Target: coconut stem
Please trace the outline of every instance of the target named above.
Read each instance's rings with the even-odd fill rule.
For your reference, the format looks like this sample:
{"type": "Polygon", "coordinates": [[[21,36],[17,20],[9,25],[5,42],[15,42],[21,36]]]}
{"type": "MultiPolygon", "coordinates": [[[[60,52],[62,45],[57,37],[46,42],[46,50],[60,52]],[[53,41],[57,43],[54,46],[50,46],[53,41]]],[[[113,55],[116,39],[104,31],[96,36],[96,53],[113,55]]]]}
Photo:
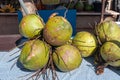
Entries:
{"type": "Polygon", "coordinates": [[[55,70],[55,66],[54,66],[52,54],[52,49],[50,52],[50,58],[48,63],[48,67],[51,69],[52,75],[52,80],[57,80],[55,79],[59,80],[58,76],[55,70]]]}
{"type": "Polygon", "coordinates": [[[19,2],[25,13],[28,14],[28,11],[25,5],[23,0],[19,0],[19,2]]]}
{"type": "Polygon", "coordinates": [[[101,14],[101,18],[100,22],[103,22],[105,9],[105,4],[106,0],[102,0],[102,9],[101,14]]]}
{"type": "Polygon", "coordinates": [[[58,15],[58,13],[54,13],[52,14],[51,14],[49,18],[51,18],[57,15],[58,15]]]}

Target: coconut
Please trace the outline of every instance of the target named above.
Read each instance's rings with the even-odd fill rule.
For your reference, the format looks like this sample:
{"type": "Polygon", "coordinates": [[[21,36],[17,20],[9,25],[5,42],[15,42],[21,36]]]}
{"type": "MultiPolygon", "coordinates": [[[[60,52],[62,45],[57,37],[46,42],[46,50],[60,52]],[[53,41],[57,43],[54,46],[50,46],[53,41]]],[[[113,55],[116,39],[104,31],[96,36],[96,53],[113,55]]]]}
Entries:
{"type": "Polygon", "coordinates": [[[26,69],[33,70],[37,70],[43,68],[47,63],[49,59],[50,46],[44,42],[40,40],[36,39],[38,40],[33,40],[26,42],[22,49],[21,53],[19,57],[19,60],[26,69]]]}
{"type": "Polygon", "coordinates": [[[25,16],[24,16],[21,21],[19,25],[19,31],[21,35],[27,38],[33,38],[40,35],[40,34],[44,27],[44,23],[41,17],[35,14],[29,14],[25,16]]]}
{"type": "Polygon", "coordinates": [[[53,61],[59,70],[65,72],[73,70],[79,67],[82,61],[82,58],[80,53],[78,49],[75,47],[69,44],[64,44],[66,45],[63,45],[59,47],[56,48],[53,54],[53,61]]]}
{"type": "Polygon", "coordinates": [[[80,32],[76,32],[78,33],[74,36],[72,44],[76,46],[80,51],[82,56],[84,57],[88,57],[92,55],[96,50],[98,42],[97,41],[96,36],[95,38],[94,34],[91,33],[86,31],[82,31],[80,32]]]}
{"type": "Polygon", "coordinates": [[[106,21],[101,23],[97,25],[97,28],[96,26],[98,36],[100,39],[103,44],[105,41],[110,41],[115,40],[120,41],[120,28],[118,24],[113,21],[109,20],[111,21],[106,21]]]}
{"type": "Polygon", "coordinates": [[[64,17],[60,16],[53,16],[49,18],[47,22],[43,31],[43,36],[46,42],[47,42],[53,46],[59,46],[64,44],[68,41],[69,41],[72,35],[72,27],[70,23],[69,24],[69,20],[68,22],[64,17]]]}
{"type": "Polygon", "coordinates": [[[100,53],[102,58],[106,61],[106,64],[107,62],[109,66],[110,65],[114,67],[120,67],[120,43],[119,42],[115,43],[117,42],[105,42],[100,49],[100,53]]]}

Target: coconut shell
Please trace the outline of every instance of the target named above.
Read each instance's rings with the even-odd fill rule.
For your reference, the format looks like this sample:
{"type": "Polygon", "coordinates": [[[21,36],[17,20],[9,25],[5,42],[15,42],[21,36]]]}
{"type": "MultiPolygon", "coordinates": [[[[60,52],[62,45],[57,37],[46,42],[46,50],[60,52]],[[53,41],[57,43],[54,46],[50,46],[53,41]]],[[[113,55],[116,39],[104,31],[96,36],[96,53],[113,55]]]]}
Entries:
{"type": "Polygon", "coordinates": [[[40,36],[41,32],[42,31],[44,27],[44,23],[41,17],[35,14],[31,14],[24,16],[21,21],[19,25],[19,31],[21,35],[27,38],[33,38],[37,36],[40,36]]]}
{"type": "Polygon", "coordinates": [[[80,53],[78,49],[75,47],[69,44],[64,44],[66,45],[63,45],[59,47],[58,46],[53,54],[53,60],[55,64],[59,70],[65,72],[73,70],[79,67],[82,61],[82,58],[80,53]]]}
{"type": "Polygon", "coordinates": [[[73,39],[73,40],[72,44],[76,46],[80,51],[82,56],[85,57],[89,57],[90,56],[96,51],[98,42],[97,41],[96,37],[91,33],[86,31],[80,31],[82,32],[78,32],[73,39]]]}
{"type": "Polygon", "coordinates": [[[97,32],[98,36],[103,44],[105,42],[107,41],[110,41],[115,40],[120,41],[120,28],[118,24],[113,21],[106,21],[104,22],[103,22],[97,25],[97,32]]]}
{"type": "Polygon", "coordinates": [[[21,53],[19,57],[19,60],[26,69],[33,70],[37,70],[43,68],[47,63],[49,59],[49,57],[50,47],[48,46],[49,45],[44,42],[40,40],[32,40],[27,42],[26,42],[22,49],[21,53]]]}
{"type": "Polygon", "coordinates": [[[69,41],[72,35],[72,30],[73,32],[71,24],[63,17],[61,16],[52,16],[54,17],[50,17],[46,24],[44,29],[43,32],[43,36],[46,42],[48,42],[50,45],[55,46],[59,46],[64,44],[69,41]]]}
{"type": "Polygon", "coordinates": [[[114,67],[120,67],[120,44],[118,41],[117,43],[113,42],[105,42],[100,49],[100,53],[102,58],[106,61],[106,63],[114,67]]]}

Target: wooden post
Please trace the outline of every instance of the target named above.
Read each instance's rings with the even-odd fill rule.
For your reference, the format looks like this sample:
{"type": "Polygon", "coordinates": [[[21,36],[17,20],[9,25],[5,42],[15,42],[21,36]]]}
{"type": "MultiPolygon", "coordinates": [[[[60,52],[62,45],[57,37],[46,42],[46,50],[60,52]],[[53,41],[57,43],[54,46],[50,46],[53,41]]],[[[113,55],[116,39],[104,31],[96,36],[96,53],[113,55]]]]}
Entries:
{"type": "Polygon", "coordinates": [[[101,14],[101,18],[100,22],[103,22],[105,9],[105,4],[106,0],[102,0],[102,9],[101,14]]]}

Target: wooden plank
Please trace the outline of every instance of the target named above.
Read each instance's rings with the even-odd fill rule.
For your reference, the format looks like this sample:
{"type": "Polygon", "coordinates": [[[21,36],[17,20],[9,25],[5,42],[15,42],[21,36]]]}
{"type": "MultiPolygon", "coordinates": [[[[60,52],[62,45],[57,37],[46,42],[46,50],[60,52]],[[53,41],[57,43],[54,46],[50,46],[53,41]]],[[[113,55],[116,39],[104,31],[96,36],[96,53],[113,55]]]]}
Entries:
{"type": "Polygon", "coordinates": [[[15,35],[0,35],[0,51],[8,51],[13,48],[16,47],[16,41],[21,38],[21,35],[17,34],[13,34],[15,35]]]}

